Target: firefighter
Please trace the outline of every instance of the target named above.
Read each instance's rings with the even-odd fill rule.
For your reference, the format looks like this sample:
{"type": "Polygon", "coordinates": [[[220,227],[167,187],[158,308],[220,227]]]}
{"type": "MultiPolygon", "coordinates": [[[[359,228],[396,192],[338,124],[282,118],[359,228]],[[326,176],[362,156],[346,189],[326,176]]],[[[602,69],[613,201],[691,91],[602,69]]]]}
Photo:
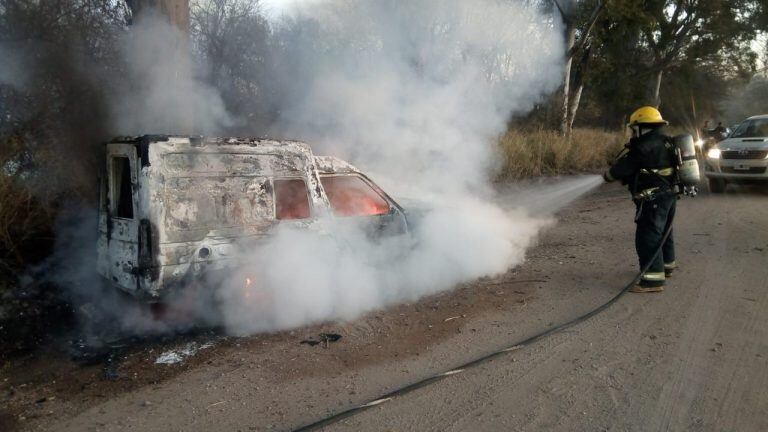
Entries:
{"type": "Polygon", "coordinates": [[[609,182],[617,180],[628,186],[636,207],[636,224],[635,245],[641,269],[648,267],[639,284],[630,289],[631,292],[642,293],[661,292],[664,288],[665,281],[677,267],[675,260],[674,241],[671,233],[662,246],[662,252],[654,258],[656,252],[662,244],[663,237],[675,214],[677,195],[673,182],[676,164],[672,139],[663,133],[663,127],[668,124],[656,108],[646,106],[638,109],[630,117],[629,127],[632,131],[632,137],[622,153],[612,164],[610,168],[604,175],[604,179],[609,182]]]}

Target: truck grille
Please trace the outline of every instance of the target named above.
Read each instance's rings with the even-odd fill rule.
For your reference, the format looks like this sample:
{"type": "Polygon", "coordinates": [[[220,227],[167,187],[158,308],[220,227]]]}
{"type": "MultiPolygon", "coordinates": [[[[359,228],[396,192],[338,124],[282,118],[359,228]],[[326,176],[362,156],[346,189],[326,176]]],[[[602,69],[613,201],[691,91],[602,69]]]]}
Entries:
{"type": "Polygon", "coordinates": [[[764,174],[766,171],[766,167],[751,167],[746,170],[738,170],[731,167],[721,167],[721,171],[724,173],[735,174],[764,174]]]}
{"type": "Polygon", "coordinates": [[[729,151],[722,151],[722,159],[765,159],[768,155],[768,151],[764,150],[750,150],[742,151],[733,150],[729,151]]]}

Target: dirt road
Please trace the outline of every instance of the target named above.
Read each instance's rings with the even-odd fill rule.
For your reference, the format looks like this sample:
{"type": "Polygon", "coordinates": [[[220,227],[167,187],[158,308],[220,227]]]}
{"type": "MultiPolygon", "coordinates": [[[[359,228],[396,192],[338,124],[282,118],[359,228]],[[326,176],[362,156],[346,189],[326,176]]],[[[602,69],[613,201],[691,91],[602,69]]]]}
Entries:
{"type": "MultiPolygon", "coordinates": [[[[82,368],[51,354],[3,369],[4,425],[29,430],[261,431],[290,429],[370,399],[435,372],[445,370],[590,310],[615,294],[633,275],[636,265],[632,244],[633,210],[625,191],[611,184],[561,211],[558,224],[547,230],[525,264],[500,277],[463,286],[454,291],[370,315],[351,323],[330,323],[289,332],[243,338],[197,337],[195,344],[215,343],[179,364],[157,365],[154,361],[169,344],[153,344],[128,351],[121,360],[116,381],[103,381],[101,367],[82,368]],[[342,334],[339,342],[311,346],[299,342],[324,331],[342,334]]],[[[662,294],[628,295],[604,313],[572,329],[369,410],[326,429],[345,431],[422,431],[575,430],[650,431],[709,430],[768,431],[768,194],[756,188],[742,188],[723,196],[702,196],[680,202],[676,227],[679,261],[682,267],[662,294]]]]}

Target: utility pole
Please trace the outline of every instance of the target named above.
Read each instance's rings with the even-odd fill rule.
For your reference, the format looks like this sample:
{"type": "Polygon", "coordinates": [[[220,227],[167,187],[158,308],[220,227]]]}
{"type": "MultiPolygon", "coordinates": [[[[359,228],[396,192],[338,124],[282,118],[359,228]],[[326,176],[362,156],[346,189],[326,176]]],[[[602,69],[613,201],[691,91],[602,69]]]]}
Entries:
{"type": "Polygon", "coordinates": [[[189,0],[125,0],[133,14],[134,21],[141,19],[142,15],[153,11],[158,12],[163,16],[167,18],[169,22],[177,28],[188,37],[189,33],[190,19],[189,0]]]}
{"type": "MultiPolygon", "coordinates": [[[[189,0],[125,0],[132,12],[132,24],[140,29],[142,21],[151,17],[160,17],[168,22],[175,31],[169,32],[173,35],[165,40],[154,42],[158,44],[166,44],[171,47],[172,59],[168,64],[172,65],[168,71],[169,77],[178,82],[192,84],[191,67],[192,62],[190,48],[190,15],[189,0]]],[[[169,115],[165,131],[144,131],[148,133],[167,133],[188,135],[193,133],[194,111],[190,104],[185,101],[185,94],[172,94],[167,96],[175,99],[171,101],[176,108],[176,115],[169,115]]],[[[139,49],[154,49],[150,45],[139,49]]]]}

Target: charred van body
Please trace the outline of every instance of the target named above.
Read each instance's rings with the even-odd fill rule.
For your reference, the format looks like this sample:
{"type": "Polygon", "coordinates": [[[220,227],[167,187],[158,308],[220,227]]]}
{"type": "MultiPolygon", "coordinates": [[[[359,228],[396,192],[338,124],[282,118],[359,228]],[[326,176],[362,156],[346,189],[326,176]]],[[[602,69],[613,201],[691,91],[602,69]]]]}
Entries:
{"type": "Polygon", "coordinates": [[[106,145],[106,167],[102,177],[99,209],[98,272],[114,286],[137,297],[152,301],[159,300],[167,293],[203,279],[207,275],[238,267],[238,252],[264,239],[281,223],[309,229],[322,217],[349,218],[362,225],[371,237],[405,234],[409,227],[403,209],[371,180],[350,164],[333,157],[314,156],[309,146],[303,142],[256,139],[168,136],[144,136],[139,138],[117,139],[106,145]]]}

